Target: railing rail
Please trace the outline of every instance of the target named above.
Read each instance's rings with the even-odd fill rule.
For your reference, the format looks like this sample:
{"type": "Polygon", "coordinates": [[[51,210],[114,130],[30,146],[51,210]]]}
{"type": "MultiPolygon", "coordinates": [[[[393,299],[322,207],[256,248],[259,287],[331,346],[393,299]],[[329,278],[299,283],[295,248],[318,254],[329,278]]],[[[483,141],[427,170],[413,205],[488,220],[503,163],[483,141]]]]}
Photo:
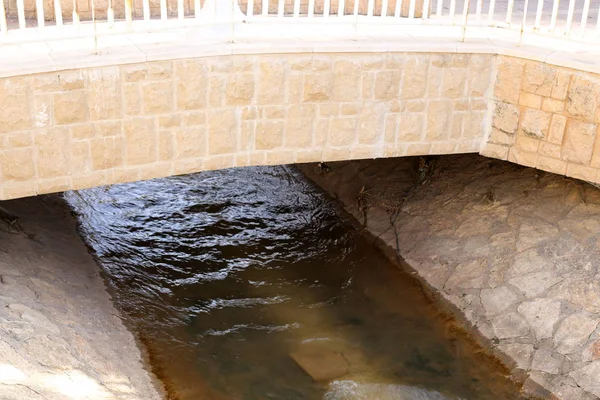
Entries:
{"type": "Polygon", "coordinates": [[[281,21],[302,21],[318,24],[345,23],[371,25],[391,24],[401,26],[425,25],[429,26],[462,27],[461,39],[468,38],[471,28],[502,28],[517,33],[522,39],[523,35],[534,34],[539,36],[558,37],[581,42],[600,44],[600,0],[530,0],[497,0],[276,0],[159,0],[159,7],[152,7],[149,0],[113,0],[102,2],[100,6],[89,0],[87,5],[79,0],[45,0],[32,0],[27,3],[23,0],[0,0],[0,44],[50,39],[54,37],[77,37],[89,34],[90,28],[83,28],[93,20],[95,27],[93,35],[162,29],[185,28],[197,25],[208,25],[231,21],[244,21],[250,23],[281,21]]]}

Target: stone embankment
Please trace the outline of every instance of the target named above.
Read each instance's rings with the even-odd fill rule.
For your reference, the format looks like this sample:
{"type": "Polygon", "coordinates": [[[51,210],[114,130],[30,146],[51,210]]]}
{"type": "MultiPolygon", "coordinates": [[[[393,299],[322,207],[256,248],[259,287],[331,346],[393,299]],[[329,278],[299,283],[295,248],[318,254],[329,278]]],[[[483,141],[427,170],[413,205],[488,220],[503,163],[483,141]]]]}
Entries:
{"type": "Polygon", "coordinates": [[[114,399],[147,400],[160,399],[159,390],[144,367],[142,357],[131,333],[126,329],[113,305],[97,266],[76,231],[74,219],[59,198],[51,196],[0,203],[0,353],[0,400],[33,400],[114,399]]]}
{"type": "Polygon", "coordinates": [[[422,279],[460,311],[461,318],[502,358],[526,374],[525,389],[543,396],[546,389],[560,400],[588,400],[600,398],[600,190],[584,182],[474,155],[444,157],[426,162],[415,158],[357,161],[333,163],[324,171],[314,164],[300,167],[306,174],[329,193],[342,201],[346,209],[366,225],[368,231],[395,250],[422,279]],[[415,185],[415,175],[420,183],[415,185]]]}

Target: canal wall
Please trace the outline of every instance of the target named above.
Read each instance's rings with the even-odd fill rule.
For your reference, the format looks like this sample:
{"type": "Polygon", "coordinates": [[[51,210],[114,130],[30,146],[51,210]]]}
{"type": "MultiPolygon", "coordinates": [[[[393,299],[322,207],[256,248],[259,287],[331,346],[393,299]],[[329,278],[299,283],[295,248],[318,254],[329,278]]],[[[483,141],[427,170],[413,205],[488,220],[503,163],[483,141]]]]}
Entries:
{"type": "Polygon", "coordinates": [[[65,203],[57,197],[47,196],[0,203],[0,329],[0,399],[5,400],[39,400],[100,399],[157,400],[162,398],[160,386],[145,369],[143,358],[132,334],[126,329],[113,305],[98,267],[76,231],[76,223],[65,203]]]}
{"type": "Polygon", "coordinates": [[[546,398],[547,390],[560,400],[588,400],[600,398],[600,190],[586,183],[537,170],[473,155],[461,155],[430,159],[410,158],[390,160],[368,160],[331,163],[325,170],[311,163],[301,166],[303,172],[344,205],[389,252],[405,260],[409,269],[452,309],[467,329],[481,339],[482,343],[515,369],[515,377],[525,376],[525,391],[546,398]]]}

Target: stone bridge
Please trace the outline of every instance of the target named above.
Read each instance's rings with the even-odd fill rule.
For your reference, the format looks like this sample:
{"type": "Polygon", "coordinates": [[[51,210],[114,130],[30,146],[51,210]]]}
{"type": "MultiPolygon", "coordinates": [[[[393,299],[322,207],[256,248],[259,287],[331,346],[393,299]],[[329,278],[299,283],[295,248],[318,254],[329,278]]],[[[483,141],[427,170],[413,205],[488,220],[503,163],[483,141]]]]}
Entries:
{"type": "Polygon", "coordinates": [[[571,69],[536,60],[502,54],[498,51],[462,52],[366,51],[358,49],[310,52],[301,50],[285,53],[231,54],[186,58],[177,56],[157,61],[86,67],[0,78],[0,199],[6,199],[229,167],[473,152],[596,183],[600,182],[600,140],[596,140],[600,118],[600,76],[592,72],[571,69]]]}
{"type": "MultiPolygon", "coordinates": [[[[600,184],[600,83],[598,10],[555,1],[539,0],[534,18],[528,18],[527,2],[499,1],[455,2],[410,0],[406,10],[399,1],[313,1],[242,1],[243,15],[236,3],[187,1],[170,2],[126,1],[121,8],[102,1],[98,13],[107,17],[105,22],[84,23],[95,16],[83,0],[72,10],[58,0],[44,10],[45,1],[0,0],[0,200],[229,167],[464,153],[474,153],[600,184]],[[221,22],[207,22],[205,11],[221,22]]],[[[589,187],[553,176],[536,182],[522,180],[519,189],[537,185],[538,192],[483,206],[477,197],[452,215],[408,215],[402,225],[402,255],[418,274],[465,314],[474,331],[479,331],[539,384],[563,400],[590,400],[600,397],[598,338],[598,271],[588,260],[597,259],[599,201],[595,190],[581,202],[589,187]],[[539,187],[566,189],[570,195],[549,201],[539,187]],[[407,250],[415,236],[432,240],[422,253],[407,250]],[[448,264],[431,267],[433,250],[448,264]],[[538,207],[552,218],[531,220],[538,207]],[[444,241],[453,245],[439,246],[448,227],[459,224],[444,241]],[[565,260],[558,269],[550,255],[565,260]],[[419,231],[423,226],[444,227],[431,231],[419,231]],[[483,249],[474,262],[462,262],[483,249]],[[503,268],[507,275],[486,276],[503,268]],[[507,217],[510,204],[516,210],[512,219],[507,217]]],[[[461,194],[451,191],[458,183],[437,190],[438,202],[424,198],[422,208],[438,208],[461,194]]],[[[507,164],[497,167],[505,188],[512,188],[521,174],[507,164]]],[[[479,182],[471,191],[489,190],[479,182]]],[[[382,212],[378,219],[388,221],[390,216],[382,212]]],[[[382,169],[383,179],[392,174],[382,169]]]]}

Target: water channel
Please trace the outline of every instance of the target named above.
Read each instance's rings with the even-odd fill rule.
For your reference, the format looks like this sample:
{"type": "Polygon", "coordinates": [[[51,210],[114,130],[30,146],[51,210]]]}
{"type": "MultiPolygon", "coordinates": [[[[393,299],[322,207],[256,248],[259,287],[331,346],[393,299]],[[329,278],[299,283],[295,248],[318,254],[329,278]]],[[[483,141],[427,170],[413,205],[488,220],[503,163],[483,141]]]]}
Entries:
{"type": "Polygon", "coordinates": [[[475,351],[469,341],[452,333],[434,306],[422,292],[418,283],[386,258],[336,204],[292,166],[230,169],[66,193],[65,197],[79,217],[82,234],[99,259],[116,302],[148,352],[153,370],[165,384],[172,399],[186,400],[257,399],[459,399],[480,400],[525,399],[500,366],[475,351]],[[339,367],[341,354],[343,367],[336,377],[327,381],[316,381],[306,372],[339,367]],[[308,364],[301,368],[295,360],[307,355],[308,364]]]}

